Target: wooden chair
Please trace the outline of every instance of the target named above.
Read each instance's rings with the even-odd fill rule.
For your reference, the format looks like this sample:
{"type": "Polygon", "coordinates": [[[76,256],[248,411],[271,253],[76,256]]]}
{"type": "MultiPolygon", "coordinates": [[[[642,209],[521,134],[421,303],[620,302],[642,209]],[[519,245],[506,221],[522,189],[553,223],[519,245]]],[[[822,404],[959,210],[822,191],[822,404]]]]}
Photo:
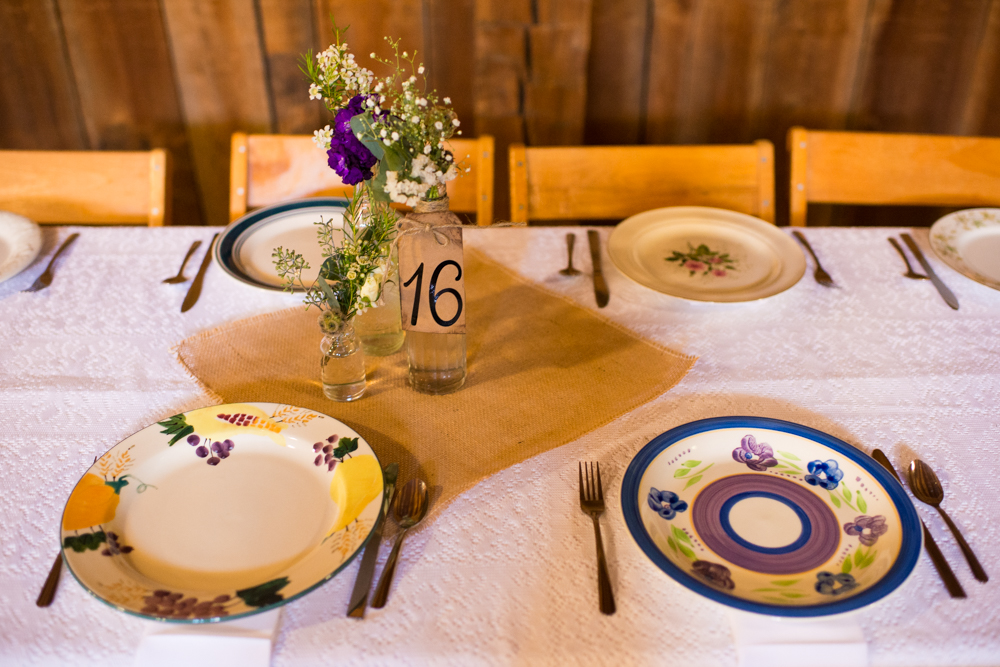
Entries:
{"type": "Polygon", "coordinates": [[[654,208],[678,205],[699,205],[731,209],[774,223],[774,195],[773,146],[770,141],[761,140],[749,145],[532,147],[515,144],[510,147],[511,221],[546,220],[621,219],[654,208]]]}
{"type": "MultiPolygon", "coordinates": [[[[314,144],[311,135],[253,135],[233,133],[231,146],[230,221],[245,215],[247,210],[293,199],[317,196],[349,196],[353,190],[352,186],[345,185],[327,163],[327,155],[314,144]]],[[[457,212],[476,213],[478,225],[490,225],[493,220],[493,176],[494,138],[485,134],[477,139],[452,139],[450,144],[456,160],[472,170],[447,183],[451,209],[457,212]]]]}
{"type": "Polygon", "coordinates": [[[163,148],[149,151],[32,151],[0,150],[0,210],[8,210],[40,223],[124,224],[139,224],[153,226],[170,224],[170,154],[163,148]]]}
{"type": "Polygon", "coordinates": [[[972,137],[813,131],[794,126],[788,132],[788,146],[791,153],[790,217],[792,226],[806,226],[808,202],[839,204],[959,206],[1000,206],[1000,139],[972,137]]]}

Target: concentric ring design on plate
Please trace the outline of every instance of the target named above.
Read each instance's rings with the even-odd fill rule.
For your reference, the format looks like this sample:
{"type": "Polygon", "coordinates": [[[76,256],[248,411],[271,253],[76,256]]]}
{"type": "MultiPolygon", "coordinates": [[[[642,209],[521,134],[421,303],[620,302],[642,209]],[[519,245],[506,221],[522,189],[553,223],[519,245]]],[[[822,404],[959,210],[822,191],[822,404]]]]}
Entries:
{"type": "Polygon", "coordinates": [[[930,245],[937,256],[953,269],[973,280],[989,287],[1000,290],[1000,208],[978,208],[959,211],[946,215],[934,223],[929,232],[930,245]]]}
{"type": "Polygon", "coordinates": [[[174,415],[134,433],[98,458],[73,489],[62,514],[60,541],[68,568],[88,592],[116,609],[149,619],[185,623],[209,622],[255,614],[286,603],[308,593],[338,573],[363,548],[380,513],[384,490],[382,467],[369,445],[354,431],[337,420],[308,409],[268,402],[212,406],[174,415]]]}
{"type": "Polygon", "coordinates": [[[615,227],[608,241],[608,252],[615,266],[626,276],[642,285],[665,294],[690,300],[712,302],[744,302],[772,296],[792,287],[805,273],[805,257],[796,243],[774,225],[748,215],[729,210],[694,206],[657,209],[630,217],[615,227]]]}
{"type": "MultiPolygon", "coordinates": [[[[223,231],[215,247],[215,259],[225,272],[238,280],[259,288],[281,291],[283,283],[273,266],[272,252],[278,246],[294,249],[302,254],[311,267],[302,275],[307,285],[315,279],[323,260],[317,238],[315,224],[322,216],[326,219],[333,218],[337,227],[342,226],[343,213],[349,203],[348,199],[336,197],[317,197],[286,202],[266,207],[250,212],[232,223],[223,231]]],[[[302,291],[297,286],[294,291],[302,291]]]]}
{"type": "Polygon", "coordinates": [[[922,544],[922,533],[915,509],[898,481],[863,452],[828,434],[790,422],[757,417],[721,417],[684,424],[653,439],[631,461],[622,481],[622,508],[627,527],[641,550],[671,578],[694,592],[725,605],[756,613],[794,617],[822,616],[851,611],[879,601],[900,587],[915,567],[922,544]]]}
{"type": "Polygon", "coordinates": [[[840,526],[830,508],[813,493],[786,479],[748,474],[741,474],[716,480],[701,491],[692,509],[692,520],[696,531],[706,546],[725,560],[758,572],[773,574],[786,574],[806,571],[818,567],[828,561],[838,547],[840,526]],[[732,517],[733,509],[739,502],[751,498],[766,498],[789,507],[801,524],[798,536],[790,543],[780,546],[762,546],[741,537],[738,527],[734,529],[732,517]]]}

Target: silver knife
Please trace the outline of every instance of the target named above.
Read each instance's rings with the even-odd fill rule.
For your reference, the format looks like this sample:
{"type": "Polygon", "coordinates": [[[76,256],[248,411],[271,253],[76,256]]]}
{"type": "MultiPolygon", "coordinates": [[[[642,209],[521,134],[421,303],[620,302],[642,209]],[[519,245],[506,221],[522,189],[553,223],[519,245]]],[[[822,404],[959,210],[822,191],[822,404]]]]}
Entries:
{"type": "Polygon", "coordinates": [[[951,291],[940,279],[935,273],[927,261],[919,248],[911,236],[907,233],[902,233],[901,237],[910,249],[946,303],[955,310],[959,310],[959,303],[956,297],[951,291]]]}
{"type": "Polygon", "coordinates": [[[212,259],[213,247],[216,240],[219,234],[216,233],[213,238],[208,247],[198,272],[181,306],[181,312],[184,313],[194,306],[200,295],[202,287],[204,276],[212,259]]]}
{"type": "Polygon", "coordinates": [[[363,618],[366,607],[384,526],[393,499],[398,471],[398,463],[390,463],[384,471],[385,489],[383,504],[379,518],[371,534],[364,552],[347,613],[349,617],[363,618]]]}
{"type": "Polygon", "coordinates": [[[600,243],[600,238],[597,230],[588,230],[588,238],[591,254],[593,270],[593,281],[596,301],[599,308],[603,308],[608,304],[610,295],[608,286],[603,275],[601,258],[600,243]]]}

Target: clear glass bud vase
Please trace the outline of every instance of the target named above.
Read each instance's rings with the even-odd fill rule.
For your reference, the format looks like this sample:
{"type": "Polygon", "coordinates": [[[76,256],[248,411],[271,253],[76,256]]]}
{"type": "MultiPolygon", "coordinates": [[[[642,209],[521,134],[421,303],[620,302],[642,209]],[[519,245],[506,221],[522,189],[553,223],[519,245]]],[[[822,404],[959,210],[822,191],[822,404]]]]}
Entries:
{"type": "Polygon", "coordinates": [[[396,352],[402,347],[406,333],[402,330],[398,276],[398,265],[394,253],[382,291],[380,305],[368,309],[354,318],[355,328],[365,354],[371,356],[387,356],[396,352]]]}
{"type": "Polygon", "coordinates": [[[332,325],[320,318],[320,328],[324,336],[320,344],[320,348],[323,355],[321,362],[321,380],[325,396],[331,400],[344,402],[356,400],[364,394],[366,387],[366,375],[364,353],[357,339],[353,320],[345,321],[338,326],[332,325]]]}
{"type": "MultiPolygon", "coordinates": [[[[466,333],[452,334],[407,331],[406,341],[409,370],[409,382],[412,388],[419,392],[429,394],[446,394],[459,390],[465,383],[467,372],[466,357],[466,333]]],[[[431,224],[460,225],[460,220],[448,210],[448,197],[419,201],[414,209],[415,219],[425,214],[423,220],[431,224]]]]}

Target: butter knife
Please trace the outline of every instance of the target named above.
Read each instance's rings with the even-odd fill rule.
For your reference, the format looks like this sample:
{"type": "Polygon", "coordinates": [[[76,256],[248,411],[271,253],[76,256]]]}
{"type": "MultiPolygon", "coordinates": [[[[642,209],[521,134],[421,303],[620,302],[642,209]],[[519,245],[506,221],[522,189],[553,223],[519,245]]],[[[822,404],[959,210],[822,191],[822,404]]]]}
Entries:
{"type": "Polygon", "coordinates": [[[952,309],[959,310],[959,303],[956,297],[951,291],[940,279],[935,273],[927,261],[919,248],[911,236],[907,233],[902,233],[901,237],[910,249],[913,254],[924,269],[925,273],[930,279],[944,300],[952,309]]]}
{"type": "MultiPolygon", "coordinates": [[[[923,521],[921,520],[925,548],[950,595],[954,598],[965,598],[966,594],[923,521]]],[[[900,477],[885,454],[879,449],[875,449],[872,454],[873,458],[889,471],[902,484],[900,477]]]]}
{"type": "Polygon", "coordinates": [[[205,274],[212,258],[214,244],[219,234],[217,232],[213,237],[207,249],[201,265],[183,302],[181,308],[182,313],[186,312],[195,305],[200,295],[205,274]]]}
{"type": "Polygon", "coordinates": [[[603,275],[600,246],[600,238],[597,230],[588,230],[588,240],[591,254],[593,271],[593,281],[596,301],[599,308],[603,308],[608,304],[610,296],[608,286],[603,275]]]}
{"type": "Polygon", "coordinates": [[[349,605],[347,615],[351,617],[363,618],[373,577],[384,526],[393,499],[398,472],[398,463],[390,463],[384,470],[385,490],[383,504],[379,518],[369,538],[359,569],[349,605]]]}

